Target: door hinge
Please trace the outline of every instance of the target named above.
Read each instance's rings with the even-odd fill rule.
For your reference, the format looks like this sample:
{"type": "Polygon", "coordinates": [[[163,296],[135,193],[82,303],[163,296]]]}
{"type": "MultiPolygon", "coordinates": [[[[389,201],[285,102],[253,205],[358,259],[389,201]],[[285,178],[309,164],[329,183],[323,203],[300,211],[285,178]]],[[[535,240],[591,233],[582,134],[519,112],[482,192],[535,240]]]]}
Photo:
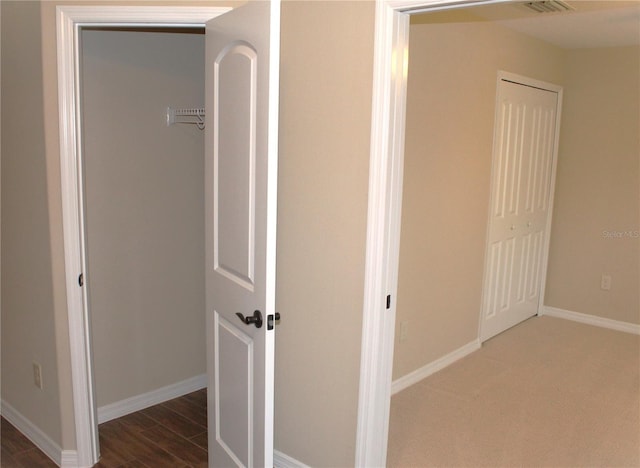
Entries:
{"type": "Polygon", "coordinates": [[[391,305],[391,295],[387,295],[386,300],[386,308],[387,310],[390,309],[391,305]]]}
{"type": "Polygon", "coordinates": [[[84,284],[84,280],[83,273],[81,273],[78,278],[78,283],[81,288],[84,284]]]}

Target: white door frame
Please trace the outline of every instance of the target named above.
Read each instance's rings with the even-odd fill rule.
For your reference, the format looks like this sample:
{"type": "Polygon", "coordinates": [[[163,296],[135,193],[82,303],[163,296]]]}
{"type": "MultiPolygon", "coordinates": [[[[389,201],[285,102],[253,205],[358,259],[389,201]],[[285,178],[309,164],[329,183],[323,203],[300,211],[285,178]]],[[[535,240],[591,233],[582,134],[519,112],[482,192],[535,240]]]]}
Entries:
{"type": "Polygon", "coordinates": [[[87,294],[87,288],[79,285],[80,275],[86,272],[84,193],[82,178],[83,156],[81,150],[81,125],[79,48],[80,44],[79,31],[82,26],[167,26],[204,27],[206,22],[232,9],[228,7],[157,7],[104,6],[58,6],[56,16],[57,32],[58,80],[62,207],[65,267],[65,278],[67,301],[77,459],[73,466],[90,467],[98,461],[98,434],[87,294]]]}
{"type": "Polygon", "coordinates": [[[514,0],[376,0],[372,113],[366,259],[364,290],[360,380],[355,467],[382,467],[386,465],[395,324],[402,198],[406,99],[406,79],[409,38],[409,18],[411,13],[425,12],[480,5],[510,2],[514,0]]]}

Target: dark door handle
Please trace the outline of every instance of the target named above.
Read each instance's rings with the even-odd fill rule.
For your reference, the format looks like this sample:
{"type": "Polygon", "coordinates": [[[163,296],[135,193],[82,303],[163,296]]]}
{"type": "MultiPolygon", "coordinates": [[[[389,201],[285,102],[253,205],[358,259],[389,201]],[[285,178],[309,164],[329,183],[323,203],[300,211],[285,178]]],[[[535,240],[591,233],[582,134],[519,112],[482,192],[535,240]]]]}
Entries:
{"type": "Polygon", "coordinates": [[[263,320],[261,312],[259,310],[255,310],[253,316],[249,316],[245,317],[240,312],[236,313],[240,320],[247,325],[254,324],[256,328],[261,328],[263,324],[263,320]]]}

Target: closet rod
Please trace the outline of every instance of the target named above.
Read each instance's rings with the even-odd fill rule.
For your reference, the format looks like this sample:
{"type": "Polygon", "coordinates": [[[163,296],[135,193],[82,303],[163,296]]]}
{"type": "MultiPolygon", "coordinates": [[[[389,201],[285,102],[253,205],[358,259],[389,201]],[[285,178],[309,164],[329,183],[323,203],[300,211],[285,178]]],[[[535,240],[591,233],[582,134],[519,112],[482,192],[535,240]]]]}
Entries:
{"type": "Polygon", "coordinates": [[[205,108],[185,108],[179,109],[168,107],[166,117],[168,126],[178,123],[189,124],[195,124],[202,131],[205,127],[205,108]]]}

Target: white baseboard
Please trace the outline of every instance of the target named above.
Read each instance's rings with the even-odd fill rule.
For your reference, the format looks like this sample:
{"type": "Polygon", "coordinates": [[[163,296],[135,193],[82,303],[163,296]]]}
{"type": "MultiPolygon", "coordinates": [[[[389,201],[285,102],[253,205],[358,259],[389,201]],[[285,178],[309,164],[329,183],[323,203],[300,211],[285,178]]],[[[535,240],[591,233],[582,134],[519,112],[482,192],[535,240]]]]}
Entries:
{"type": "Polygon", "coordinates": [[[61,454],[61,459],[60,468],[78,468],[79,466],[77,451],[75,450],[63,450],[61,454]]]}
{"type": "Polygon", "coordinates": [[[393,395],[403,390],[425,378],[444,368],[458,360],[479,349],[481,345],[480,340],[477,339],[469,343],[438,359],[392,382],[391,387],[391,394],[393,395]]]}
{"type": "Polygon", "coordinates": [[[279,451],[274,450],[274,464],[275,468],[309,468],[309,466],[279,451]]]}
{"type": "Polygon", "coordinates": [[[46,434],[3,399],[0,404],[2,416],[8,421],[35,445],[46,455],[58,465],[63,468],[70,468],[78,466],[77,457],[77,452],[74,450],[64,450],[46,434]]]}
{"type": "Polygon", "coordinates": [[[574,321],[586,324],[620,331],[633,334],[640,335],[640,325],[586,314],[566,310],[549,306],[542,306],[542,315],[546,315],[574,321]]]}
{"type": "Polygon", "coordinates": [[[102,406],[97,409],[98,415],[98,424],[106,422],[149,407],[184,395],[207,387],[207,375],[203,374],[192,378],[123,400],[117,402],[102,406]]]}

